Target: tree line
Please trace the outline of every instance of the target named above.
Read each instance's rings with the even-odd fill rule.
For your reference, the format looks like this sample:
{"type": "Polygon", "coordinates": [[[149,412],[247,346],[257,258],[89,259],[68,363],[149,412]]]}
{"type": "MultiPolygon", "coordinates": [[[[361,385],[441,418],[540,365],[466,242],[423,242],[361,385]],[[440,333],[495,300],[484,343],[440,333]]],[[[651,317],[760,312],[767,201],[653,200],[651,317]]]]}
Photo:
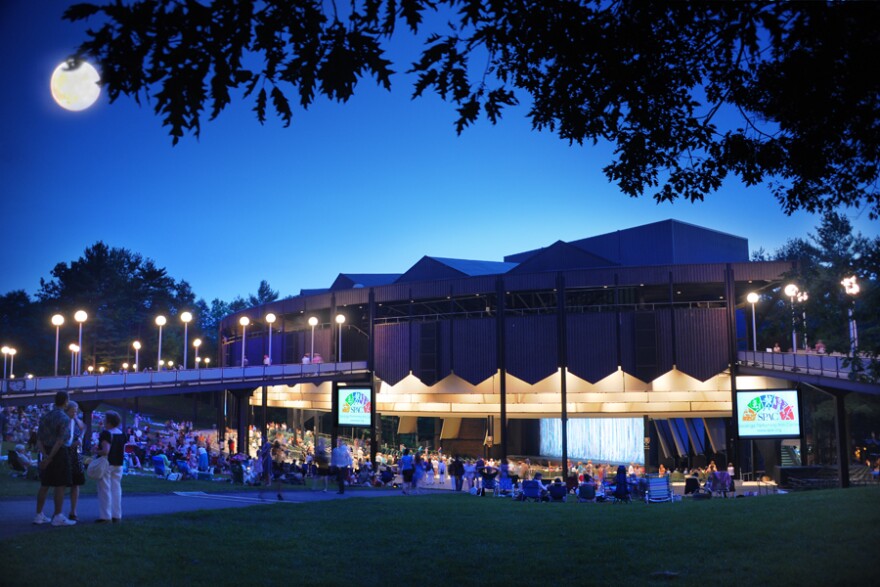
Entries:
{"type": "Polygon", "coordinates": [[[858,329],[858,354],[871,359],[863,371],[859,362],[853,363],[857,377],[880,382],[880,290],[877,286],[880,273],[880,237],[870,238],[854,233],[851,222],[838,212],[825,213],[817,229],[805,238],[792,238],[772,254],[760,248],[752,253],[752,261],[782,260],[795,262],[794,269],[785,275],[785,281],[770,291],[762,292],[758,304],[758,349],[773,348],[777,344],[785,351],[791,347],[792,324],[796,327],[798,348],[803,348],[805,335],[808,346],[814,348],[820,340],[828,353],[835,352],[851,356],[851,342],[849,329],[850,311],[858,329]],[[792,302],[783,289],[789,283],[797,285],[801,293],[806,293],[806,300],[792,302]],[[854,276],[861,290],[854,296],[847,294],[841,282],[845,278],[854,276]]]}
{"type": "Polygon", "coordinates": [[[70,373],[69,343],[78,341],[78,326],[73,317],[75,311],[84,310],[89,316],[83,327],[82,365],[114,371],[120,370],[123,363],[133,364],[135,359],[134,341],[141,341],[140,368],[156,367],[159,331],[154,319],[161,314],[169,321],[163,331],[163,358],[180,362],[183,356],[184,328],[179,315],[187,311],[194,315],[188,329],[189,367],[193,366],[194,354],[191,341],[201,338],[200,357],[210,357],[217,364],[219,323],[223,316],[279,299],[279,294],[263,279],[255,293],[226,302],[217,298],[210,301],[197,297],[187,280],[176,280],[152,260],[125,248],[111,247],[100,241],[86,249],[80,258],[71,262],[60,262],[51,270],[49,279],[41,279],[39,289],[33,299],[23,290],[15,290],[0,296],[0,334],[3,344],[17,348],[15,374],[51,375],[54,370],[55,329],[51,322],[52,315],[61,314],[65,319],[60,340],[59,375],[70,373]]]}

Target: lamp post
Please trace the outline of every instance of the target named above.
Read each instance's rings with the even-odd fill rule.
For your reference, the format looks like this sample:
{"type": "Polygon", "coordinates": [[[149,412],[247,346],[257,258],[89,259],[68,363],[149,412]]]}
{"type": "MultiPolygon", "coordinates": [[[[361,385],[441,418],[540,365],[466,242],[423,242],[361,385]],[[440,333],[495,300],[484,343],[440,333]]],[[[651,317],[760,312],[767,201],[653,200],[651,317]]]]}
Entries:
{"type": "Polygon", "coordinates": [[[318,319],[313,316],[309,318],[308,323],[311,327],[311,344],[310,353],[309,357],[311,362],[314,358],[314,334],[315,328],[318,323],[318,319]]]}
{"type": "Polygon", "coordinates": [[[18,351],[14,348],[10,348],[8,353],[10,357],[10,378],[13,379],[15,378],[14,371],[14,358],[18,351]]]}
{"type": "Polygon", "coordinates": [[[77,347],[78,345],[77,358],[77,363],[76,370],[77,374],[81,374],[81,362],[82,334],[83,323],[88,319],[88,315],[84,310],[79,310],[74,315],[74,319],[79,325],[79,333],[77,347]]]}
{"type": "Polygon", "coordinates": [[[747,301],[751,304],[752,310],[752,321],[753,343],[753,352],[757,353],[757,335],[756,326],[755,309],[755,305],[759,300],[759,295],[754,292],[750,292],[747,296],[747,301]]]}
{"type": "Polygon", "coordinates": [[[166,324],[167,320],[163,315],[160,315],[155,318],[155,324],[159,327],[158,346],[157,366],[157,370],[161,371],[163,363],[162,358],[162,327],[166,324]]]}
{"type": "Polygon", "coordinates": [[[187,367],[188,335],[188,325],[190,321],[192,321],[193,316],[190,312],[186,311],[180,314],[180,318],[184,323],[185,328],[184,335],[184,351],[182,367],[184,369],[188,368],[187,367]]]}
{"type": "Polygon", "coordinates": [[[208,368],[211,361],[210,357],[205,357],[204,359],[205,367],[208,368]]]}
{"type": "Polygon", "coordinates": [[[68,348],[71,352],[71,362],[70,375],[76,375],[75,370],[77,362],[77,358],[80,348],[76,343],[71,343],[68,348]]]}
{"type": "Polygon", "coordinates": [[[797,286],[793,284],[788,284],[784,289],[785,295],[789,297],[791,302],[792,330],[792,352],[796,353],[797,349],[796,334],[796,322],[794,302],[799,290],[797,286]]]}
{"type": "Polygon", "coordinates": [[[141,348],[141,344],[138,340],[133,342],[133,347],[135,350],[135,354],[134,371],[137,372],[139,367],[139,351],[141,348]]]}
{"type": "Polygon", "coordinates": [[[59,314],[54,314],[51,319],[52,324],[56,327],[56,340],[55,351],[54,374],[57,378],[58,374],[59,350],[60,327],[64,322],[64,317],[59,314]]]}
{"type": "Polygon", "coordinates": [[[202,341],[200,338],[196,338],[193,342],[195,356],[194,359],[195,364],[195,368],[198,368],[199,366],[200,359],[198,354],[202,341]]]}
{"type": "Polygon", "coordinates": [[[246,329],[250,322],[249,318],[246,316],[242,316],[239,321],[239,323],[242,327],[242,336],[241,359],[241,366],[245,368],[246,352],[246,329]]]}
{"type": "Polygon", "coordinates": [[[123,372],[125,372],[127,373],[130,366],[129,363],[125,362],[123,362],[122,365],[123,372]]]}
{"type": "Polygon", "coordinates": [[[806,315],[805,302],[809,299],[806,291],[798,293],[796,297],[797,301],[802,305],[803,335],[804,341],[804,350],[807,351],[808,349],[808,337],[807,330],[806,315]]]}
{"type": "Polygon", "coordinates": [[[848,309],[849,334],[851,349],[851,353],[854,357],[858,348],[858,337],[857,324],[853,314],[854,313],[855,297],[860,291],[860,287],[857,282],[857,277],[855,275],[845,278],[840,282],[844,287],[846,293],[852,297],[852,301],[848,309]]]}
{"type": "Polygon", "coordinates": [[[265,320],[268,325],[269,329],[268,342],[268,348],[269,366],[272,362],[272,329],[273,325],[277,318],[274,313],[269,313],[265,315],[265,320]]]}
{"type": "Polygon", "coordinates": [[[338,334],[338,343],[337,358],[337,362],[342,362],[342,328],[345,321],[345,316],[342,314],[337,314],[335,320],[337,324],[338,334]]]}

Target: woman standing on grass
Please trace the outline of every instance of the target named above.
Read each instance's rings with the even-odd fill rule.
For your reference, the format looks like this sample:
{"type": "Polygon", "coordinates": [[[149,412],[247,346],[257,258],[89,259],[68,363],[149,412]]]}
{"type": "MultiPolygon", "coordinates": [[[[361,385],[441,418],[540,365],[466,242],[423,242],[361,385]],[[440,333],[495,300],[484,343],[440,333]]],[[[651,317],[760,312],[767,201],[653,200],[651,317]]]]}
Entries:
{"type": "Polygon", "coordinates": [[[121,419],[118,413],[112,410],[105,413],[104,429],[99,436],[99,447],[95,454],[99,456],[106,456],[109,464],[108,472],[97,483],[99,507],[99,516],[96,523],[121,522],[122,510],[121,506],[122,500],[121,482],[123,469],[125,436],[120,428],[121,419]]]}
{"type": "Polygon", "coordinates": [[[67,449],[69,453],[69,459],[71,470],[70,503],[70,512],[67,519],[77,521],[77,512],[78,500],[81,486],[85,484],[85,478],[83,465],[80,451],[85,428],[85,424],[78,418],[78,404],[74,401],[69,401],[66,412],[70,419],[70,435],[66,444],[67,449]]]}
{"type": "Polygon", "coordinates": [[[414,470],[412,480],[412,493],[417,494],[419,493],[419,488],[422,484],[426,474],[423,457],[420,452],[417,452],[414,457],[413,464],[414,462],[414,470]]]}

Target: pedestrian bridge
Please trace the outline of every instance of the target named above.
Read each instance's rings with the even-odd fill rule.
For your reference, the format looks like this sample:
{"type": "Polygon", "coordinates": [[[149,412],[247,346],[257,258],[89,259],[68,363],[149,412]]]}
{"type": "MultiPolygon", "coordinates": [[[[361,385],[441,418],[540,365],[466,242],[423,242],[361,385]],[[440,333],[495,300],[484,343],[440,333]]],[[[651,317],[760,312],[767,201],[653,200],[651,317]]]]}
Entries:
{"type": "Polygon", "coordinates": [[[66,391],[74,401],[99,400],[164,395],[258,388],[262,386],[293,385],[304,383],[320,384],[329,381],[361,381],[369,383],[369,372],[366,361],[306,364],[301,363],[264,366],[207,368],[180,370],[130,372],[57,377],[39,377],[2,381],[2,405],[23,405],[53,403],[55,392],[66,391]]]}
{"type": "Polygon", "coordinates": [[[865,393],[880,394],[880,383],[873,383],[865,380],[858,375],[867,368],[869,360],[864,358],[850,359],[843,355],[832,355],[808,353],[758,352],[748,351],[738,351],[739,374],[771,376],[786,380],[849,391],[865,393]],[[857,368],[853,369],[853,360],[857,368]]]}

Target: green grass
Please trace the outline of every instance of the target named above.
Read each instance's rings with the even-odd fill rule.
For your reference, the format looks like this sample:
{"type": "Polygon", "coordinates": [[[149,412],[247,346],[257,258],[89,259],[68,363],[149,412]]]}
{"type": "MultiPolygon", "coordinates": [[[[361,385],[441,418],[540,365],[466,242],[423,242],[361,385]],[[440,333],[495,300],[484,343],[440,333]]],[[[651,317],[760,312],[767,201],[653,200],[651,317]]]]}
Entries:
{"type": "Polygon", "coordinates": [[[423,586],[446,585],[620,584],[734,585],[743,584],[804,585],[873,584],[877,572],[871,561],[880,547],[880,488],[868,487],[750,498],[666,504],[536,504],[458,494],[342,500],[305,504],[282,504],[128,520],[122,525],[87,526],[24,535],[1,543],[4,585],[44,585],[47,561],[81,584],[182,585],[393,585],[415,583],[423,586]]]}

